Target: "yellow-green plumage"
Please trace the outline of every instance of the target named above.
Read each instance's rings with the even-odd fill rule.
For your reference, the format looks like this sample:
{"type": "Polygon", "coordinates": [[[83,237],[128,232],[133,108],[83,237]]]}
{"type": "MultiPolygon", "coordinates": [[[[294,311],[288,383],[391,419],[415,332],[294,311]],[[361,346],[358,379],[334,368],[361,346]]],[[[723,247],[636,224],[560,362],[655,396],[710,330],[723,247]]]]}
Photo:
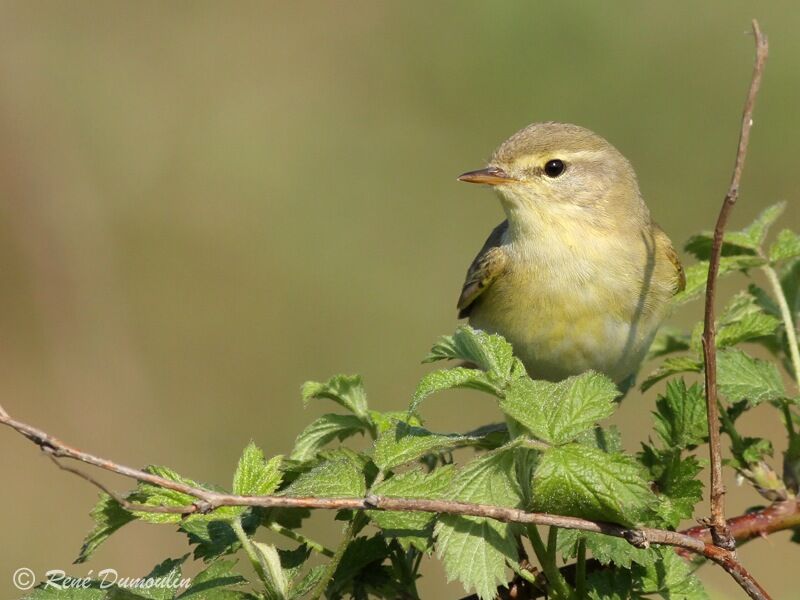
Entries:
{"type": "Polygon", "coordinates": [[[469,269],[459,302],[460,316],[467,316],[474,327],[504,335],[533,377],[556,380],[591,369],[602,371],[619,383],[635,372],[669,308],[671,298],[683,286],[683,273],[669,239],[653,221],[641,197],[635,175],[628,161],[604,139],[581,127],[557,123],[537,123],[522,130],[501,145],[494,154],[487,169],[463,175],[462,180],[494,185],[508,219],[495,229],[469,269]],[[552,178],[544,167],[551,161],[561,161],[564,170],[552,178]]]}

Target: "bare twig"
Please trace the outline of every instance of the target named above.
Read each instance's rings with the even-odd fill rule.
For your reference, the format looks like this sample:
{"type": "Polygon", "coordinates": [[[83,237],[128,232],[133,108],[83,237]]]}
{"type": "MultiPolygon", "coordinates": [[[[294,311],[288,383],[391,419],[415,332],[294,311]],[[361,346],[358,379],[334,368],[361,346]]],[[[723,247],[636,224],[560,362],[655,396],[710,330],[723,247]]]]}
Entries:
{"type": "Polygon", "coordinates": [[[530,512],[513,508],[463,502],[390,497],[371,494],[361,498],[335,498],[293,497],[276,495],[256,496],[243,496],[217,492],[168,479],[96,456],[68,445],[44,431],[14,419],[0,408],[0,423],[12,428],[36,444],[52,458],[59,467],[77,475],[103,490],[127,509],[136,512],[161,513],[168,512],[188,515],[206,513],[223,506],[240,506],[325,509],[334,510],[381,510],[438,513],[489,518],[500,521],[534,525],[543,525],[599,533],[624,539],[636,547],[645,548],[652,544],[672,546],[704,557],[722,566],[754,600],[768,600],[769,596],[736,559],[734,554],[703,539],[701,532],[695,535],[651,528],[628,528],[615,524],[572,517],[530,512]],[[183,506],[170,507],[133,504],[109,491],[107,487],[81,471],[59,463],[58,458],[72,459],[135,480],[186,494],[195,500],[183,506]]]}
{"type": "Polygon", "coordinates": [[[750,87],[744,107],[738,148],[731,182],[720,211],[715,228],[709,264],[705,304],[704,329],[702,339],[705,368],[705,387],[709,429],[709,445],[711,468],[711,483],[710,487],[711,511],[710,524],[713,542],[718,546],[729,551],[735,550],[735,542],[726,524],[724,505],[724,487],[722,479],[720,444],[719,417],[717,404],[715,306],[716,284],[725,228],[732,209],[737,200],[753,121],[753,111],[768,53],[768,44],[757,21],[753,20],[752,25],[756,43],[756,57],[750,87]]]}

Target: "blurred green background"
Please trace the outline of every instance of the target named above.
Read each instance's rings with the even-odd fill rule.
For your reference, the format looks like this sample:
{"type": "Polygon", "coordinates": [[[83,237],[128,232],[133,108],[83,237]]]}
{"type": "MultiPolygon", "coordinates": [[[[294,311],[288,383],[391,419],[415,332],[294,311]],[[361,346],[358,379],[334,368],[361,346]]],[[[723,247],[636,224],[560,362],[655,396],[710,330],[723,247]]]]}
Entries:
{"type": "MultiPolygon", "coordinates": [[[[480,167],[497,143],[533,120],[560,120],[582,124],[605,136],[632,160],[654,216],[679,246],[695,230],[711,227],[728,183],[753,53],[750,19],[758,16],[772,46],[734,227],[746,224],[762,207],[784,198],[790,205],[780,225],[799,228],[797,161],[800,154],[800,13],[795,2],[609,3],[453,2],[3,2],[0,7],[0,395],[9,412],[80,447],[131,465],[163,463],[192,478],[227,485],[242,447],[252,438],[270,454],[287,452],[302,427],[324,408],[302,409],[300,383],[342,372],[362,373],[375,409],[403,409],[425,367],[419,364],[431,343],[456,325],[454,304],[468,263],[502,213],[489,191],[455,182],[459,172],[480,167]]],[[[18,435],[3,430],[0,434],[1,509],[0,598],[19,596],[9,581],[14,568],[65,569],[77,576],[111,566],[125,576],[141,575],[164,557],[183,554],[188,546],[170,528],[133,524],[114,536],[87,565],[70,566],[87,530],[96,489],[59,470],[18,435]]],[[[800,597],[784,566],[798,561],[797,548],[782,534],[745,546],[740,556],[777,598],[800,597]]],[[[460,431],[497,419],[489,399],[466,392],[445,394],[422,407],[431,429],[460,431]]],[[[616,418],[632,451],[648,429],[655,394],[628,396],[616,418]]],[[[429,563],[421,589],[424,598],[460,596],[460,585],[446,586],[440,566],[429,563]]],[[[741,511],[761,498],[731,481],[730,512],[741,511]]],[[[702,573],[721,597],[739,597],[724,575],[706,567],[702,573]]],[[[750,425],[761,434],[779,434],[777,417],[766,408],[750,425]]],[[[316,536],[332,543],[340,531],[328,514],[315,519],[316,536]]],[[[700,303],[682,308],[672,321],[685,326],[701,317],[700,303]]]]}

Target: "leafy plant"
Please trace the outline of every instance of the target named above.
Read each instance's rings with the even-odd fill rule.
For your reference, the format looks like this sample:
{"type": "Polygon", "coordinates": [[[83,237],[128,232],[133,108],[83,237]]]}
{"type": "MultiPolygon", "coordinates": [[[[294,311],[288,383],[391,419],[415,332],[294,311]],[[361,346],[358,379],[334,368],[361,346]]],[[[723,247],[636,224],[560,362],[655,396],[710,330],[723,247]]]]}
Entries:
{"type": "MultiPolygon", "coordinates": [[[[665,378],[668,382],[656,399],[650,436],[637,453],[624,452],[618,431],[604,423],[619,408],[617,387],[603,375],[591,371],[557,383],[531,379],[505,339],[463,326],[435,343],[426,361],[465,361],[473,367],[447,365],[422,377],[407,411],[381,412],[370,409],[361,378],[343,375],[303,385],[303,402],[332,402],[339,411],[322,415],[301,432],[288,455],[269,458],[252,442],[244,450],[227,489],[194,482],[165,467],[147,467],[136,488],[121,499],[104,492],[91,514],[95,522],[76,560],[84,563],[115,531],[136,520],[176,526],[205,567],[187,589],[126,589],[93,582],[88,588],[58,593],[40,586],[29,598],[97,598],[222,600],[320,598],[419,598],[417,584],[425,557],[440,559],[448,576],[486,600],[515,585],[519,597],[580,598],[708,598],[692,564],[667,545],[649,544],[648,531],[672,532],[695,515],[704,490],[699,478],[708,431],[703,386],[694,380],[702,369],[700,325],[687,333],[666,328],[654,343],[650,354],[663,364],[642,382],[646,390],[665,378]],[[465,433],[435,433],[425,428],[420,410],[437,392],[455,388],[475,389],[494,403],[504,423],[465,433]],[[309,502],[320,508],[334,508],[344,528],[337,548],[326,548],[304,532],[309,502]],[[247,580],[230,556],[244,554],[255,576],[247,580]],[[347,444],[357,435],[371,439],[367,450],[356,450],[347,444]]],[[[797,383],[800,370],[794,325],[800,310],[800,236],[784,229],[766,246],[767,232],[784,207],[777,205],[764,211],[750,227],[725,235],[723,272],[746,274],[750,284],[730,300],[717,322],[722,428],[731,445],[727,464],[766,501],[783,504],[785,521],[771,521],[773,530],[796,525],[800,454],[798,398],[786,389],[780,367],[785,367],[797,383]],[[773,442],[739,433],[752,408],[768,403],[782,421],[788,438],[782,466],[775,464],[773,442]],[[759,272],[765,274],[766,288],[751,277],[759,272]]],[[[699,234],[686,245],[700,262],[688,269],[689,284],[679,303],[701,294],[711,235],[699,234]]],[[[158,564],[150,577],[179,574],[189,555],[158,564]]]]}

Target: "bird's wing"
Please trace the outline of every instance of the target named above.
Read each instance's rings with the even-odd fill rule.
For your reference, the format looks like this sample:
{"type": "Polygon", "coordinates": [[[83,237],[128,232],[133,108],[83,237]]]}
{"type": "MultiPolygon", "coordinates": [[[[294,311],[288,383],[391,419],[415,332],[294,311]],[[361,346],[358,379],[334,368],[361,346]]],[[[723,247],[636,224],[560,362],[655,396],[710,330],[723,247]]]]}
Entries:
{"type": "Polygon", "coordinates": [[[504,221],[491,232],[484,245],[468,269],[458,302],[459,318],[464,318],[468,316],[475,301],[485,289],[489,287],[492,283],[505,269],[507,262],[507,256],[501,245],[503,237],[508,228],[508,222],[504,221]]]}
{"type": "Polygon", "coordinates": [[[677,279],[674,293],[676,294],[685,290],[686,286],[686,277],[685,272],[676,252],[672,246],[670,245],[667,250],[667,256],[675,269],[677,279]]]}
{"type": "Polygon", "coordinates": [[[669,238],[666,234],[657,224],[653,224],[656,236],[660,239],[664,249],[664,253],[674,269],[674,274],[673,295],[685,290],[686,284],[686,277],[684,269],[674,248],[669,238]]]}

